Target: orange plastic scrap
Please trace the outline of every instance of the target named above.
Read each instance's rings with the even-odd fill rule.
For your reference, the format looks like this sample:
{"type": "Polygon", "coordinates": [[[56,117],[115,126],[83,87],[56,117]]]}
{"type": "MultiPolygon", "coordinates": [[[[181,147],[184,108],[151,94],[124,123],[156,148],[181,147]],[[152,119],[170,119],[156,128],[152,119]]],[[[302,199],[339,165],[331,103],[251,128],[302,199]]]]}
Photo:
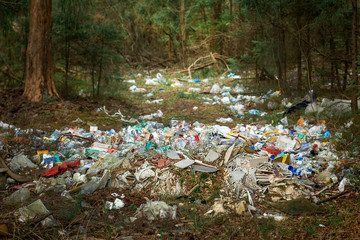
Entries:
{"type": "Polygon", "coordinates": [[[302,127],[304,126],[304,119],[300,118],[297,122],[298,125],[302,127]]]}
{"type": "Polygon", "coordinates": [[[41,155],[44,154],[48,154],[48,150],[38,150],[37,153],[39,160],[39,164],[41,161],[41,155]]]}

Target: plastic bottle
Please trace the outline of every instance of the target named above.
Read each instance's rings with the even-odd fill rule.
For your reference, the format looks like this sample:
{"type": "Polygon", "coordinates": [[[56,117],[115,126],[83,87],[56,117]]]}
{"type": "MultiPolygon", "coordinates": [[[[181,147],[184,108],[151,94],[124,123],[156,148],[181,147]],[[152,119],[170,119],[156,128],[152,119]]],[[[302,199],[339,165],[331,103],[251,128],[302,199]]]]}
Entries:
{"type": "Polygon", "coordinates": [[[95,178],[92,179],[87,183],[85,185],[81,190],[81,194],[91,194],[99,187],[100,181],[99,179],[95,178]]]}

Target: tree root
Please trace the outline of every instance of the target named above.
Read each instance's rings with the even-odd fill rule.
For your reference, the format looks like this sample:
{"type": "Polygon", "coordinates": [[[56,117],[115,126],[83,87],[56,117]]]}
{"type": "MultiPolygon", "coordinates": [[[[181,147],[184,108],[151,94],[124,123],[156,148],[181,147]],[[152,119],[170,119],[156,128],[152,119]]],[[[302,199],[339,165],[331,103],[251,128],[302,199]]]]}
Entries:
{"type": "MultiPolygon", "coordinates": [[[[3,167],[3,168],[7,169],[7,174],[12,178],[19,182],[28,182],[33,181],[33,179],[29,177],[25,177],[17,174],[11,171],[11,170],[6,164],[3,157],[1,155],[0,158],[0,162],[3,167]]],[[[6,154],[5,155],[6,157],[6,154]]]]}

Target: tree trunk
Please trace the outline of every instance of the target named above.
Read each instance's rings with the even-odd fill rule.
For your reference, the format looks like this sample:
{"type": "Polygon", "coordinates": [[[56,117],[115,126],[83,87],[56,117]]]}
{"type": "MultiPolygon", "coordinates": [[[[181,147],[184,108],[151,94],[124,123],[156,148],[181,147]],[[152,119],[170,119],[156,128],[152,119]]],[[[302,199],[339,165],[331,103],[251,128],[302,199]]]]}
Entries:
{"type": "Polygon", "coordinates": [[[333,91],[335,80],[335,63],[333,59],[335,54],[335,46],[333,37],[331,35],[329,43],[330,45],[330,60],[331,64],[330,75],[331,88],[333,91]]]}
{"type": "Polygon", "coordinates": [[[300,92],[302,88],[302,56],[301,31],[302,27],[301,18],[301,14],[302,6],[299,0],[297,2],[297,6],[298,10],[296,14],[296,22],[298,33],[297,39],[296,40],[298,44],[297,57],[297,90],[300,92]]]}
{"type": "Polygon", "coordinates": [[[285,40],[285,35],[284,30],[277,26],[274,26],[274,34],[275,32],[274,44],[275,48],[274,49],[274,53],[275,63],[277,68],[278,80],[277,78],[279,90],[285,95],[287,94],[286,72],[286,61],[285,40]]]}
{"type": "Polygon", "coordinates": [[[180,26],[181,42],[182,60],[183,68],[186,68],[187,66],[186,46],[186,30],[185,11],[185,0],[180,0],[180,26]]]}
{"type": "Polygon", "coordinates": [[[300,93],[302,86],[302,56],[300,48],[300,45],[297,52],[297,89],[300,93]]]}
{"type": "MultiPolygon", "coordinates": [[[[306,56],[307,72],[307,84],[308,90],[311,90],[312,80],[312,67],[311,50],[311,46],[307,46],[306,52],[306,56]]],[[[307,38],[307,42],[310,43],[310,28],[308,25],[307,29],[307,33],[306,38],[307,38]]]]}
{"type": "Polygon", "coordinates": [[[286,47],[285,34],[285,30],[282,28],[280,31],[280,47],[279,45],[280,53],[280,60],[282,67],[282,75],[283,79],[282,80],[282,91],[283,91],[285,95],[289,93],[288,91],[287,76],[287,58],[286,47]]]}
{"type": "MultiPolygon", "coordinates": [[[[206,9],[204,5],[201,10],[202,20],[202,25],[204,26],[206,26],[201,28],[201,32],[202,40],[205,40],[206,38],[206,34],[208,33],[208,29],[207,25],[205,25],[207,21],[206,18],[206,9]]],[[[210,51],[210,45],[208,44],[205,45],[206,51],[210,51]]]]}
{"type": "Polygon", "coordinates": [[[102,60],[103,62],[102,58],[100,61],[99,70],[98,80],[97,87],[97,98],[99,98],[100,94],[100,87],[102,75],[102,60]]]}
{"type": "Polygon", "coordinates": [[[285,34],[285,29],[284,31],[285,26],[283,23],[284,16],[283,10],[282,3],[280,0],[279,9],[279,13],[278,26],[275,26],[275,32],[277,35],[277,39],[276,43],[277,53],[278,76],[279,86],[281,91],[284,95],[285,97],[288,93],[287,78],[287,61],[285,34]]]}
{"type": "Polygon", "coordinates": [[[43,64],[44,58],[45,34],[45,2],[42,0],[31,0],[30,5],[29,30],[29,34],[27,46],[26,59],[26,74],[25,87],[23,95],[28,101],[33,102],[38,102],[42,101],[43,96],[44,80],[44,68],[43,64]]]}
{"type": "Polygon", "coordinates": [[[358,89],[358,85],[357,64],[357,0],[352,0],[352,84],[353,86],[351,100],[351,107],[353,112],[357,112],[358,110],[357,95],[358,89]]]}
{"type": "MultiPolygon", "coordinates": [[[[172,59],[172,38],[170,34],[168,34],[168,59],[172,59]]],[[[169,31],[170,33],[170,28],[169,31]]]]}
{"type": "Polygon", "coordinates": [[[67,97],[68,91],[68,84],[69,72],[70,54],[70,41],[66,35],[65,40],[65,71],[64,92],[67,97]]]}
{"type": "Polygon", "coordinates": [[[280,56],[281,52],[280,47],[281,49],[280,42],[281,37],[280,35],[280,31],[279,27],[275,26],[274,27],[274,35],[275,33],[274,42],[274,46],[273,51],[274,57],[274,61],[276,65],[278,75],[276,80],[277,80],[279,90],[282,92],[283,91],[282,87],[283,77],[282,72],[282,68],[280,56]]]}
{"type": "MultiPolygon", "coordinates": [[[[349,62],[345,61],[344,66],[343,84],[342,89],[345,90],[346,90],[347,83],[348,67],[348,63],[349,62]]],[[[347,40],[346,39],[345,44],[346,56],[350,55],[349,54],[349,41],[347,40]]]]}
{"type": "Polygon", "coordinates": [[[229,13],[231,19],[233,15],[233,0],[229,0],[229,13]]]}
{"type": "Polygon", "coordinates": [[[92,86],[92,96],[94,100],[95,98],[95,64],[93,64],[91,68],[91,72],[92,86]]]}
{"type": "Polygon", "coordinates": [[[71,43],[70,34],[71,28],[70,24],[72,15],[71,12],[71,5],[72,4],[68,5],[69,1],[63,1],[65,0],[61,1],[62,5],[62,10],[65,17],[64,18],[64,25],[63,23],[64,31],[64,42],[63,40],[64,45],[64,49],[65,53],[64,52],[65,62],[65,69],[64,88],[64,95],[68,97],[69,88],[68,90],[69,75],[70,55],[71,43]]]}
{"type": "Polygon", "coordinates": [[[222,46],[221,45],[221,40],[218,33],[216,29],[218,22],[218,21],[220,18],[222,9],[221,2],[220,0],[215,0],[213,3],[212,10],[211,19],[212,17],[211,32],[212,37],[211,35],[210,47],[211,51],[217,52],[221,51],[222,46]]]}
{"type": "Polygon", "coordinates": [[[60,96],[59,95],[56,90],[54,82],[53,60],[52,45],[52,0],[46,0],[46,18],[45,41],[46,39],[45,46],[45,53],[46,57],[44,58],[45,74],[45,80],[48,92],[52,98],[55,94],[58,98],[60,96]]]}
{"type": "Polygon", "coordinates": [[[50,96],[59,96],[56,90],[54,82],[53,62],[52,45],[52,0],[31,0],[30,5],[29,29],[28,42],[26,52],[26,74],[24,94],[23,94],[30,102],[38,102],[42,101],[44,87],[45,83],[50,96]]]}
{"type": "Polygon", "coordinates": [[[342,87],[341,84],[339,76],[339,69],[337,63],[335,63],[335,78],[337,82],[337,89],[340,91],[342,87]]]}
{"type": "Polygon", "coordinates": [[[255,82],[258,83],[259,83],[258,67],[258,62],[259,61],[255,60],[255,82]]]}
{"type": "MultiPolygon", "coordinates": [[[[27,48],[27,44],[25,44],[24,49],[24,51],[21,51],[22,59],[21,57],[23,64],[23,70],[22,79],[25,83],[26,77],[26,65],[27,57],[26,59],[27,48]]],[[[24,37],[23,41],[27,43],[28,41],[29,29],[29,25],[26,25],[25,30],[24,37]]]]}

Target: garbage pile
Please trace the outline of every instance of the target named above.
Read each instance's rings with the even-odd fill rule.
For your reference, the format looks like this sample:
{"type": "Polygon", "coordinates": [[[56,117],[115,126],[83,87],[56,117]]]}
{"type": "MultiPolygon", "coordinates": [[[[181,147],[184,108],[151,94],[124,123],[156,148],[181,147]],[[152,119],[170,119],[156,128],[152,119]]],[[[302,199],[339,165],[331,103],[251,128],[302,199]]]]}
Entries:
{"type": "MultiPolygon", "coordinates": [[[[221,86],[216,83],[209,87],[200,86],[209,80],[194,79],[187,82],[197,84],[187,89],[187,93],[198,93],[208,88],[211,97],[203,97],[204,104],[221,104],[226,106],[239,120],[221,117],[216,120],[217,124],[207,125],[197,122],[193,123],[173,119],[167,126],[157,121],[165,115],[160,109],[153,113],[141,116],[137,119],[126,117],[119,111],[111,115],[104,106],[96,110],[126,123],[127,127],[121,129],[100,130],[96,125],[86,129],[78,127],[65,127],[48,134],[41,131],[30,129],[23,130],[0,121],[0,127],[6,130],[11,129],[16,131],[17,138],[23,134],[30,134],[32,138],[32,155],[27,155],[21,152],[11,152],[0,157],[0,189],[17,189],[3,199],[4,206],[13,206],[20,207],[14,213],[19,222],[27,222],[40,218],[42,226],[58,226],[59,224],[39,198],[28,205],[28,202],[46,194],[56,194],[73,202],[75,192],[84,195],[95,194],[104,188],[119,189],[127,189],[134,193],[147,192],[146,202],[140,205],[129,221],[133,222],[140,218],[145,218],[149,221],[166,218],[176,219],[177,210],[181,205],[169,204],[158,196],[170,196],[186,201],[200,192],[202,198],[194,200],[199,203],[210,201],[210,188],[219,187],[220,191],[204,214],[208,216],[233,212],[261,218],[285,219],[284,213],[294,215],[317,212],[318,205],[325,201],[324,194],[336,197],[346,192],[346,187],[353,184],[350,179],[351,171],[343,168],[341,160],[347,156],[341,155],[335,150],[335,143],[341,136],[342,132],[330,132],[323,121],[310,124],[306,118],[300,118],[295,125],[289,125],[287,115],[301,108],[305,108],[305,113],[316,114],[327,112],[327,107],[334,105],[338,106],[332,114],[349,110],[348,102],[325,99],[321,102],[312,102],[312,96],[294,105],[286,99],[282,100],[281,104],[288,109],[284,112],[283,117],[277,124],[241,124],[244,114],[262,117],[268,113],[255,109],[257,105],[266,103],[269,110],[278,109],[277,103],[271,99],[279,96],[280,92],[269,91],[262,96],[254,96],[242,95],[247,89],[235,84],[231,87],[221,86]],[[262,207],[263,201],[282,213],[271,211],[262,207]],[[51,144],[56,145],[56,150],[45,149],[51,144]],[[225,123],[234,124],[233,128],[220,125],[225,123]],[[205,180],[198,180],[204,176],[211,176],[205,180]]],[[[127,206],[127,195],[114,193],[111,200],[104,201],[104,209],[111,211],[120,211],[127,206]]],[[[160,73],[154,78],[146,78],[146,85],[162,85],[170,84],[160,73]]],[[[132,85],[129,90],[134,93],[142,93],[147,98],[152,97],[154,91],[132,85]]],[[[145,103],[162,105],[164,99],[146,100],[145,103]]],[[[183,81],[174,80],[170,87],[184,87],[183,81]]],[[[0,150],[7,152],[6,145],[1,140],[6,131],[0,137],[0,150]]],[[[228,78],[241,79],[231,73],[228,78]]],[[[131,84],[136,84],[136,80],[127,80],[131,84]]],[[[84,122],[78,118],[73,124],[84,122]]]]}
{"type": "MultiPolygon", "coordinates": [[[[4,199],[4,203],[18,205],[30,198],[30,187],[36,195],[54,192],[66,198],[72,198],[70,192],[78,191],[82,194],[93,194],[100,189],[107,188],[130,189],[134,192],[150,189],[149,198],[156,196],[188,196],[198,186],[181,175],[186,171],[203,173],[222,177],[221,181],[208,184],[220,184],[221,188],[219,197],[206,215],[224,213],[233,208],[238,214],[247,213],[259,217],[272,217],[282,219],[279,215],[272,215],[258,208],[257,204],[265,199],[280,207],[283,201],[298,201],[302,204],[309,202],[314,205],[320,202],[320,194],[337,186],[340,193],[345,191],[345,187],[350,184],[346,170],[339,174],[334,171],[339,165],[341,157],[337,155],[332,140],[340,134],[328,131],[324,123],[310,125],[306,119],[300,119],[295,126],[288,126],[286,117],[277,125],[251,125],[237,124],[234,128],[218,125],[205,125],[198,122],[192,123],[173,119],[168,126],[154,121],[144,121],[163,116],[160,109],[158,112],[141,118],[143,122],[117,130],[100,131],[97,126],[91,126],[89,131],[81,128],[65,128],[58,130],[49,135],[33,131],[34,142],[57,143],[58,150],[52,151],[37,148],[32,157],[20,153],[11,158],[2,159],[1,163],[5,171],[0,171],[2,178],[0,187],[7,188],[16,186],[18,182],[26,182],[16,192],[4,199]],[[19,174],[34,175],[34,169],[42,172],[32,180],[19,178],[19,174]]],[[[175,220],[177,206],[171,206],[164,202],[148,200],[146,204],[142,205],[131,221],[143,216],[151,220],[168,217],[175,220]]],[[[28,221],[38,214],[46,216],[43,223],[53,226],[57,224],[41,201],[37,200],[29,205],[21,207],[16,215],[21,221],[28,221]]],[[[111,210],[121,210],[125,205],[126,196],[116,196],[114,202],[107,201],[105,208],[111,210]]]]}

